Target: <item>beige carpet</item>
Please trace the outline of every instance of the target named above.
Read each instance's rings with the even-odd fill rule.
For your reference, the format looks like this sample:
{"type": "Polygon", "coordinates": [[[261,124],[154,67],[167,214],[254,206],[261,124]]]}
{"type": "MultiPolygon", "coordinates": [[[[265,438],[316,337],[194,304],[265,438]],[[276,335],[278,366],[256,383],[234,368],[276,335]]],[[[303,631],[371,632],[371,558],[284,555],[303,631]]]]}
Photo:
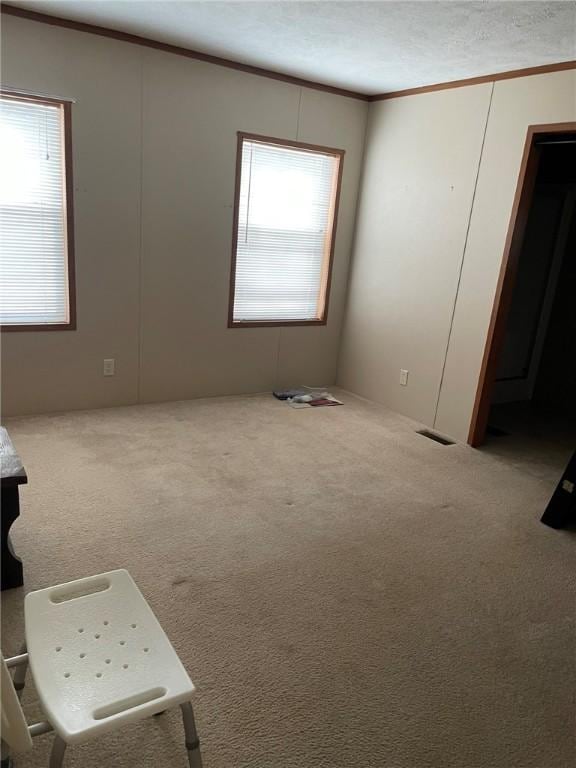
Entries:
{"type": "MultiPolygon", "coordinates": [[[[548,529],[537,522],[556,482],[553,470],[538,476],[498,458],[459,445],[443,447],[414,433],[415,424],[382,408],[346,395],[344,408],[293,410],[268,396],[227,398],[73,413],[8,421],[8,428],[25,461],[31,483],[22,492],[22,516],[13,529],[15,546],[24,559],[27,590],[119,567],[130,569],[198,686],[196,709],[206,768],[568,768],[575,766],[575,534],[548,529]]],[[[186,766],[179,715],[174,713],[130,727],[108,738],[69,749],[68,768],[186,766]]],[[[14,652],[22,633],[22,589],[3,593],[4,653],[14,652]]],[[[50,737],[43,736],[19,766],[46,766],[50,737]]],[[[33,691],[26,692],[26,710],[35,712],[33,691]]]]}

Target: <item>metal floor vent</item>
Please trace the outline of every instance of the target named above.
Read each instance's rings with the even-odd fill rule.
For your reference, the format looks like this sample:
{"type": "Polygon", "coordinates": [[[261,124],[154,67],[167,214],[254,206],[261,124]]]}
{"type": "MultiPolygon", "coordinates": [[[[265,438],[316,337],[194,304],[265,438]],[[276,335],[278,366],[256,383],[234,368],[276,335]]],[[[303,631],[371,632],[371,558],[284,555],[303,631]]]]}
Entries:
{"type": "Polygon", "coordinates": [[[443,445],[451,445],[455,444],[454,441],[440,435],[429,430],[424,429],[422,430],[417,430],[417,434],[419,434],[432,440],[443,445]]]}

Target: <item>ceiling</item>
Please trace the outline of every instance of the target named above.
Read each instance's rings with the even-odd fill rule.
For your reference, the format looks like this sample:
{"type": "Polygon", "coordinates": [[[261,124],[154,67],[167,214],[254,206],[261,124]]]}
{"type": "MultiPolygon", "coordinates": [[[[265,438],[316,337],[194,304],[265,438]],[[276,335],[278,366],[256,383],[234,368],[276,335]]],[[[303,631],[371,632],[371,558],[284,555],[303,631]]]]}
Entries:
{"type": "Polygon", "coordinates": [[[388,92],[443,82],[576,59],[576,1],[545,2],[513,0],[482,2],[431,0],[424,2],[401,1],[289,1],[155,0],[51,0],[14,2],[10,4],[53,15],[104,26],[307,79],[368,94],[388,92]]]}

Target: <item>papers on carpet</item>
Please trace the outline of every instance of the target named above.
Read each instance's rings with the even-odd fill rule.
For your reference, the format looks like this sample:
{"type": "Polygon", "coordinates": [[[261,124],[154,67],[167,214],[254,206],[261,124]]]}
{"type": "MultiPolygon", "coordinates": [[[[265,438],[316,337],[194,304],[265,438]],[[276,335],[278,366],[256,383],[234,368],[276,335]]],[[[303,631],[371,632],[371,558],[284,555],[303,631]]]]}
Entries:
{"type": "Polygon", "coordinates": [[[287,402],[292,408],[304,408],[343,405],[343,403],[333,396],[330,392],[323,390],[315,390],[305,387],[278,391],[274,391],[273,394],[277,399],[287,402]]]}

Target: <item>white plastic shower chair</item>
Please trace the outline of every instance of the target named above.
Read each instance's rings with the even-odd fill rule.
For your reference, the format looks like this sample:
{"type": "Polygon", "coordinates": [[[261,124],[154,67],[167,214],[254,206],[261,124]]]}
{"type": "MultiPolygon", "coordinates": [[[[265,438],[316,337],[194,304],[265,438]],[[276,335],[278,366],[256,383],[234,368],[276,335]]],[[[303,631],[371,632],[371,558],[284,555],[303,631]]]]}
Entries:
{"type": "Polygon", "coordinates": [[[55,730],[49,768],[59,768],[62,764],[66,747],[115,730],[123,725],[160,713],[172,706],[181,705],[190,768],[201,768],[202,764],[191,699],[194,693],[194,686],[167,637],[127,570],[117,570],[30,593],[25,597],[25,625],[26,642],[20,655],[2,662],[1,696],[2,732],[2,768],[11,764],[9,754],[31,749],[33,736],[55,730]],[[19,702],[28,663],[47,721],[28,725],[19,702]],[[16,668],[13,682],[8,668],[16,668]]]}

